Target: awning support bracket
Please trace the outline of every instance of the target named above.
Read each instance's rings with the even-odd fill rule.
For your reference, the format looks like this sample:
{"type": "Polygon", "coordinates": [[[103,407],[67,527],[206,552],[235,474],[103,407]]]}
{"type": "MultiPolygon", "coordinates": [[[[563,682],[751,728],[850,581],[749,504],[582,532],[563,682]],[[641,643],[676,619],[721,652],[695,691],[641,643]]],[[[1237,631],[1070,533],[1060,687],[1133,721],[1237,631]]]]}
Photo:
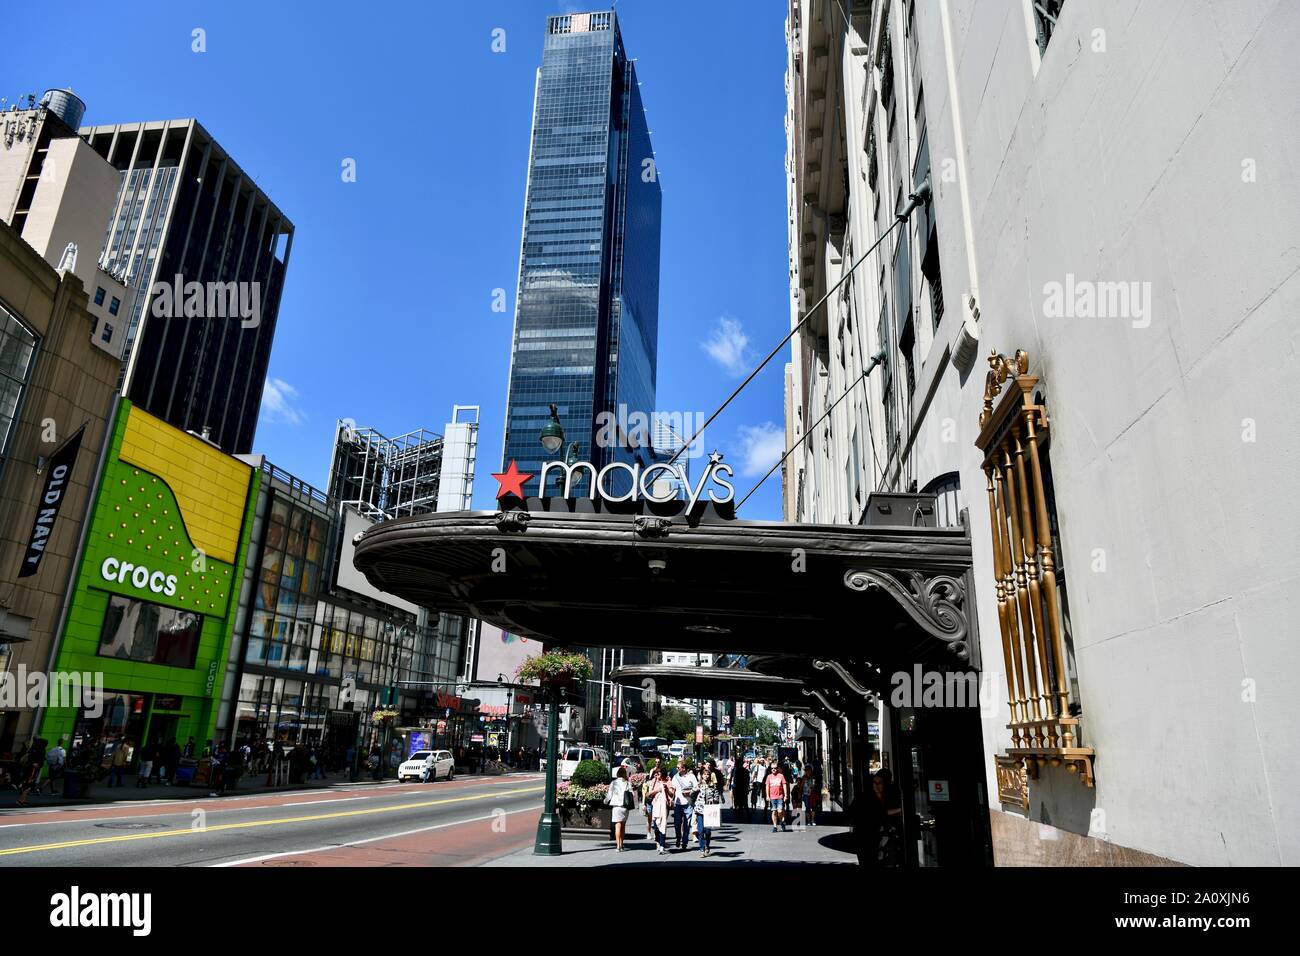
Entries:
{"type": "Polygon", "coordinates": [[[941,641],[963,662],[970,662],[970,648],[966,639],[969,631],[969,623],[967,615],[965,582],[959,577],[948,574],[938,574],[928,577],[919,571],[860,569],[847,572],[844,579],[845,585],[854,591],[884,590],[929,634],[941,641]]]}

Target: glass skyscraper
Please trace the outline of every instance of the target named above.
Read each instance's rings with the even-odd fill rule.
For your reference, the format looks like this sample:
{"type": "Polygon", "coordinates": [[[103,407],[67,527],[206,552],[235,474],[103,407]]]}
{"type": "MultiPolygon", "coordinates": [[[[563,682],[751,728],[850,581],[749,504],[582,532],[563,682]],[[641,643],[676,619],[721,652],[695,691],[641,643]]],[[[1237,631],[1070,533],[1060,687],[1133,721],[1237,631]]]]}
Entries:
{"type": "MultiPolygon", "coordinates": [[[[577,459],[603,465],[615,460],[634,461],[651,436],[621,435],[615,443],[597,441],[602,411],[624,422],[632,411],[650,415],[655,405],[661,198],[658,176],[633,62],[627,57],[613,11],[549,16],[542,63],[537,79],[502,468],[515,459],[520,469],[538,476],[546,457],[538,434],[549,419],[549,404],[556,403],[568,442],[577,442],[577,459]]],[[[536,476],[524,486],[529,495],[541,494],[536,476]]],[[[648,464],[648,450],[638,456],[648,464]]]]}

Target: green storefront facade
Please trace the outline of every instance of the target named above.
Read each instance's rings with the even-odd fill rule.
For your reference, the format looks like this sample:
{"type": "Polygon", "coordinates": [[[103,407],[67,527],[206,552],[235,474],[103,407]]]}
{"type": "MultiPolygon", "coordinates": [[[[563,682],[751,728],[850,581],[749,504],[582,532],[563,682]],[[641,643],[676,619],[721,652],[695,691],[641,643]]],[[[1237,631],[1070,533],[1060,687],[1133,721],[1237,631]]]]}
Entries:
{"type": "Polygon", "coordinates": [[[177,741],[181,747],[192,736],[198,749],[213,736],[260,475],[256,468],[122,401],[113,429],[54,666],[55,671],[102,674],[104,697],[100,707],[51,707],[43,716],[40,735],[52,744],[61,737],[70,750],[77,745],[177,741]]]}

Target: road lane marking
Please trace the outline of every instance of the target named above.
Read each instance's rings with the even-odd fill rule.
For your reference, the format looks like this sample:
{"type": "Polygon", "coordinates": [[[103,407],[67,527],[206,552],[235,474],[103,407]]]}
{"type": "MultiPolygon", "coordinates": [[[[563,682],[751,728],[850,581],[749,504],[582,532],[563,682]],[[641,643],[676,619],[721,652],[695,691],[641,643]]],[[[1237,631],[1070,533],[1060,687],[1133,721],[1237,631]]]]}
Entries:
{"type": "Polygon", "coordinates": [[[266,861],[272,859],[332,851],[377,842],[394,839],[449,827],[497,819],[501,815],[536,812],[541,806],[533,806],[501,814],[495,813],[463,820],[443,823],[387,835],[309,849],[288,851],[221,863],[211,865],[216,868],[231,867],[266,861]]]}
{"type": "MultiPolygon", "coordinates": [[[[208,813],[240,812],[324,803],[354,801],[363,799],[399,797],[430,792],[422,786],[399,790],[393,785],[388,787],[344,787],[246,795],[222,798],[201,797],[116,802],[81,806],[70,806],[0,813],[0,819],[24,819],[31,816],[42,816],[50,818],[19,823],[0,824],[0,828],[54,824],[92,823],[104,820],[123,820],[172,816],[190,816],[192,809],[178,809],[170,813],[144,813],[81,817],[76,819],[58,818],[55,814],[95,813],[100,811],[133,810],[155,807],[187,808],[197,804],[207,804],[208,813]],[[365,791],[364,795],[286,804],[267,803],[246,805],[249,800],[337,793],[355,793],[365,791]]],[[[513,780],[481,780],[474,778],[463,780],[467,784],[483,784],[495,788],[504,783],[518,783],[543,777],[528,775],[515,775],[513,780]]]]}
{"type": "Polygon", "coordinates": [[[214,833],[220,831],[289,824],[401,811],[457,803],[488,799],[514,794],[540,792],[543,787],[531,787],[435,800],[418,803],[359,809],[271,820],[209,825],[201,829],[190,828],[67,841],[26,847],[0,849],[0,857],[55,850],[149,839],[214,833]]]}

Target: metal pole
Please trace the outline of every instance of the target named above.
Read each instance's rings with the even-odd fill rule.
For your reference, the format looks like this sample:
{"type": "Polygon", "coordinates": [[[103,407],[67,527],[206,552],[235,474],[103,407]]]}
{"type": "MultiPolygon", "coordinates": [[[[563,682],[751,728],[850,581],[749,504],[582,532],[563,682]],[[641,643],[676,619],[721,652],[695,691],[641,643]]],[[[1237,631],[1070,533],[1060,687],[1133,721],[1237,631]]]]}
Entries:
{"type": "Polygon", "coordinates": [[[561,822],[556,812],[558,745],[559,693],[553,687],[549,691],[551,698],[551,711],[548,723],[547,746],[547,762],[544,811],[539,821],[534,850],[534,855],[562,855],[561,822]]]}

